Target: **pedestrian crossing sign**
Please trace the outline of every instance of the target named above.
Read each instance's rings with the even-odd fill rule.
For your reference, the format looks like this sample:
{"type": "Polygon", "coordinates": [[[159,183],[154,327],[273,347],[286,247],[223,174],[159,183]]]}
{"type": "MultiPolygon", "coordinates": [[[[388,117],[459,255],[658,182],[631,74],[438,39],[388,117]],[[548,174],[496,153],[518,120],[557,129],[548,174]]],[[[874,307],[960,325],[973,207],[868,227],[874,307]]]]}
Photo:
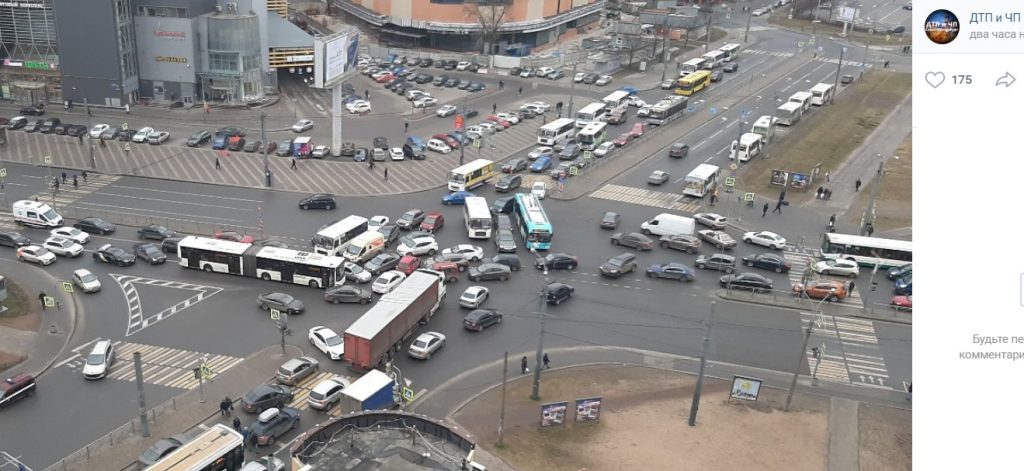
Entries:
{"type": "Polygon", "coordinates": [[[0,178],[6,178],[7,174],[7,172],[6,168],[0,168],[0,178]]]}
{"type": "Polygon", "coordinates": [[[124,151],[127,152],[131,150],[131,146],[130,143],[126,143],[124,147],[124,151]]]}
{"type": "Polygon", "coordinates": [[[50,296],[45,296],[44,299],[44,305],[46,308],[50,308],[55,307],[56,303],[55,298],[50,296]]]}
{"type": "Polygon", "coordinates": [[[473,140],[473,147],[477,149],[480,149],[481,147],[481,141],[480,139],[477,139],[473,140]]]}
{"type": "Polygon", "coordinates": [[[744,201],[748,201],[749,202],[754,201],[755,193],[749,192],[748,192],[744,194],[744,201]]]}
{"type": "Polygon", "coordinates": [[[570,167],[569,168],[569,174],[573,176],[579,175],[578,174],[579,171],[578,167],[572,166],[570,167]]]}
{"type": "Polygon", "coordinates": [[[725,186],[730,187],[736,186],[735,185],[735,177],[725,177],[724,182],[725,186]]]}
{"type": "Polygon", "coordinates": [[[52,163],[52,156],[48,155],[45,155],[43,159],[45,165],[51,165],[52,163]]]}
{"type": "Polygon", "coordinates": [[[63,290],[68,293],[73,293],[74,289],[72,283],[67,281],[63,281],[61,282],[62,288],[63,290]]]}
{"type": "Polygon", "coordinates": [[[593,155],[593,152],[589,151],[585,151],[584,154],[584,159],[588,160],[592,159],[593,155]]]}
{"type": "Polygon", "coordinates": [[[280,311],[276,309],[270,309],[270,318],[275,321],[281,320],[280,319],[280,311]]]}
{"type": "Polygon", "coordinates": [[[403,399],[407,402],[413,402],[415,398],[415,394],[413,390],[412,389],[407,387],[403,387],[402,390],[402,395],[403,399]]]}
{"type": "Polygon", "coordinates": [[[202,364],[200,368],[200,369],[203,379],[207,379],[207,380],[211,378],[213,374],[213,370],[207,365],[206,364],[202,364]]]}
{"type": "Polygon", "coordinates": [[[122,130],[128,130],[128,122],[127,124],[126,122],[122,124],[122,130]]]}

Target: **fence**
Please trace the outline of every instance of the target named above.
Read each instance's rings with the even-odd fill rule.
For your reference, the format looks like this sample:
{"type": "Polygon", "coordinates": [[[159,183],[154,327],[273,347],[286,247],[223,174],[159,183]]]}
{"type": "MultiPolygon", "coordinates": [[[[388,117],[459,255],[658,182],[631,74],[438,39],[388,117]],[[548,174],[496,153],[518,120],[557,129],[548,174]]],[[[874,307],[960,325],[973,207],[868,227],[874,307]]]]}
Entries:
{"type": "Polygon", "coordinates": [[[235,231],[240,233],[253,235],[258,238],[263,238],[262,229],[258,227],[235,225],[166,217],[149,216],[76,207],[56,208],[65,218],[77,220],[87,217],[97,217],[116,225],[134,227],[142,227],[152,224],[161,225],[177,232],[186,234],[211,235],[218,230],[225,231],[235,231]]]}

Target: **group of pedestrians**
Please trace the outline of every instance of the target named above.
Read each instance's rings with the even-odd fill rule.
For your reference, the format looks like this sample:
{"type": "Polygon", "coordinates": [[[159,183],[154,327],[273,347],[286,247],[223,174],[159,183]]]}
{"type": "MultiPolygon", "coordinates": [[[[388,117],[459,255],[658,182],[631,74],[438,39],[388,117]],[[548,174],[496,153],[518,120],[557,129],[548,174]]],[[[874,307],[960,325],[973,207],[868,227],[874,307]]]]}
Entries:
{"type": "MultiPolygon", "coordinates": [[[[528,357],[524,355],[521,359],[521,373],[525,375],[530,371],[528,367],[528,357]]],[[[544,353],[542,357],[543,369],[550,369],[550,360],[548,354],[544,353]]]]}
{"type": "MultiPolygon", "coordinates": [[[[235,430],[243,435],[244,442],[247,448],[256,449],[257,443],[257,438],[256,436],[249,427],[242,427],[241,420],[237,415],[232,420],[232,425],[235,430]]],[[[221,417],[230,417],[232,412],[234,411],[233,402],[230,397],[225,396],[225,397],[220,403],[220,411],[221,417]]]]}

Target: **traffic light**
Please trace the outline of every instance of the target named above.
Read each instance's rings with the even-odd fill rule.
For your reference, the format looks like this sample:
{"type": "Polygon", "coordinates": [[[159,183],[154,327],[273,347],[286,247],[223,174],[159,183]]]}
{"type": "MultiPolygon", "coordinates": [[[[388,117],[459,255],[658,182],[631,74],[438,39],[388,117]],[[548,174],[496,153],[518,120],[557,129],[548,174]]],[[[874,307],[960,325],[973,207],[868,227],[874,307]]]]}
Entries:
{"type": "Polygon", "coordinates": [[[393,383],[393,401],[397,404],[402,402],[401,387],[397,381],[393,383]]]}

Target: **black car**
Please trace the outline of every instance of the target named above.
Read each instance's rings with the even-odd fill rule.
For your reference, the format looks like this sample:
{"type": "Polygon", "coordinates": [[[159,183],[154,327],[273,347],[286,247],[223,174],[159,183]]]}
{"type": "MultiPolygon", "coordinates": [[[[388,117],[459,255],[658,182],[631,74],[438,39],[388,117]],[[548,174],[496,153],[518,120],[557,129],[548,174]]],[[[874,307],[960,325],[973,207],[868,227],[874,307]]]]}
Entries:
{"type": "Polygon", "coordinates": [[[291,403],[294,398],[294,391],[290,387],[277,384],[261,384],[242,396],[241,403],[242,409],[247,412],[257,413],[261,413],[265,410],[272,408],[279,408],[291,403]]]}
{"type": "Polygon", "coordinates": [[[589,73],[587,74],[586,74],[583,80],[584,85],[585,84],[592,84],[596,83],[596,82],[600,76],[599,74],[595,73],[589,73]]]}
{"type": "Polygon", "coordinates": [[[406,230],[410,230],[414,227],[417,227],[425,218],[425,214],[422,210],[416,209],[407,211],[396,221],[396,225],[401,229],[406,230]]]}
{"type": "Polygon", "coordinates": [[[337,205],[334,195],[330,194],[315,194],[300,200],[299,207],[304,210],[311,209],[322,209],[333,210],[337,205]]]}
{"type": "Polygon", "coordinates": [[[476,267],[470,267],[468,276],[471,281],[483,281],[494,280],[505,281],[510,278],[511,269],[507,265],[492,263],[484,263],[476,267]]]}
{"type": "Polygon", "coordinates": [[[292,141],[287,139],[281,141],[275,151],[275,155],[283,157],[291,156],[292,152],[291,147],[292,141]]]}
{"type": "Polygon", "coordinates": [[[147,467],[152,465],[179,448],[186,443],[192,440],[187,434],[177,434],[177,435],[159,440],[155,444],[151,446],[138,457],[138,462],[142,467],[147,467]]]}
{"type": "Polygon", "coordinates": [[[68,129],[75,125],[68,123],[59,123],[54,126],[52,132],[57,135],[67,135],[68,129]]]}
{"type": "Polygon", "coordinates": [[[612,235],[611,240],[612,245],[620,245],[640,250],[651,250],[654,246],[654,241],[642,233],[617,233],[612,235]]]}
{"type": "Polygon", "coordinates": [[[145,239],[161,240],[176,236],[175,232],[163,226],[154,224],[143,227],[138,230],[138,237],[145,239]]]}
{"type": "Polygon", "coordinates": [[[66,129],[66,135],[72,137],[85,136],[89,129],[84,125],[68,125],[66,129]]]}
{"type": "Polygon", "coordinates": [[[161,264],[167,262],[167,257],[162,250],[152,243],[141,243],[139,244],[135,244],[134,248],[134,252],[137,257],[152,265],[161,264]]]}
{"type": "Polygon", "coordinates": [[[289,314],[299,314],[304,312],[304,305],[301,301],[286,293],[274,292],[258,294],[257,302],[260,308],[266,310],[273,308],[281,311],[285,311],[289,314]]]}
{"type": "Polygon", "coordinates": [[[397,265],[401,258],[397,254],[389,253],[380,253],[364,264],[363,268],[368,271],[373,275],[376,276],[386,271],[394,269],[397,265]]]}
{"type": "Polygon", "coordinates": [[[114,225],[96,217],[86,217],[73,224],[74,227],[85,232],[102,235],[106,235],[114,233],[116,229],[114,225]]]}
{"type": "Polygon", "coordinates": [[[548,304],[555,304],[557,305],[573,296],[574,290],[572,286],[562,283],[554,282],[547,285],[546,290],[546,300],[548,304]]]}
{"type": "Polygon", "coordinates": [[[498,182],[494,184],[496,192],[508,192],[520,187],[522,182],[522,176],[517,174],[507,175],[500,178],[498,182]]]}
{"type": "Polygon", "coordinates": [[[41,116],[45,114],[44,108],[40,107],[29,106],[21,108],[19,114],[23,115],[32,116],[41,116]]]}
{"type": "Polygon", "coordinates": [[[546,264],[549,270],[561,269],[574,270],[578,265],[578,257],[566,253],[556,252],[554,253],[550,253],[540,258],[535,261],[535,267],[538,269],[543,269],[544,265],[546,264]]]}
{"type": "MultiPolygon", "coordinates": [[[[256,438],[256,442],[257,446],[268,446],[274,444],[279,437],[296,427],[300,419],[300,410],[290,407],[277,408],[277,413],[256,422],[250,425],[250,431],[256,438]]],[[[269,412],[269,410],[260,415],[260,418],[264,418],[269,412]]]]}
{"type": "Polygon", "coordinates": [[[228,137],[243,137],[246,135],[244,130],[240,128],[234,127],[224,127],[217,130],[216,135],[222,135],[228,137]]]}
{"type": "Polygon", "coordinates": [[[479,332],[490,326],[502,323],[503,313],[495,309],[475,309],[465,316],[463,324],[465,329],[479,332]]]}
{"type": "Polygon", "coordinates": [[[773,286],[773,282],[769,279],[759,274],[747,272],[745,273],[725,275],[720,277],[719,284],[723,287],[733,289],[745,289],[760,292],[766,292],[772,290],[773,286]]]}
{"type": "Polygon", "coordinates": [[[439,87],[444,86],[444,84],[450,77],[447,75],[440,75],[433,81],[433,85],[439,87]]]}
{"type": "Polygon", "coordinates": [[[372,295],[371,291],[350,285],[334,286],[326,290],[324,297],[325,301],[335,304],[344,303],[353,303],[368,304],[372,299],[372,295]]]}
{"type": "Polygon", "coordinates": [[[376,231],[384,236],[385,240],[385,246],[389,245],[399,238],[401,231],[396,225],[392,224],[387,224],[376,229],[376,231]]]}
{"type": "Polygon", "coordinates": [[[133,137],[138,131],[134,129],[122,129],[117,132],[114,138],[120,142],[131,142],[133,137]]]}
{"type": "Polygon", "coordinates": [[[528,166],[529,162],[526,158],[514,158],[503,164],[501,169],[503,173],[514,173],[526,170],[528,166]]]}
{"type": "Polygon", "coordinates": [[[483,83],[477,82],[472,82],[464,89],[468,92],[475,93],[486,89],[486,87],[483,83]]]}
{"type": "Polygon", "coordinates": [[[40,127],[39,131],[42,133],[52,133],[55,131],[55,127],[61,124],[61,120],[58,118],[51,118],[44,121],[43,125],[40,127]]]}
{"type": "Polygon", "coordinates": [[[745,266],[775,271],[777,273],[786,273],[790,271],[791,265],[785,261],[784,257],[773,253],[763,253],[758,255],[752,255],[742,258],[745,266]]]}
{"type": "Polygon", "coordinates": [[[201,130],[192,134],[186,141],[186,145],[190,147],[198,147],[208,142],[213,138],[210,132],[205,130],[201,130]]]}
{"type": "Polygon", "coordinates": [[[447,88],[453,88],[458,86],[461,82],[461,80],[457,78],[453,77],[446,80],[443,85],[447,88]]]}
{"type": "Polygon", "coordinates": [[[669,154],[670,157],[678,158],[682,158],[687,156],[689,151],[689,147],[687,144],[680,142],[675,142],[670,149],[669,154]]]}
{"type": "Polygon", "coordinates": [[[494,242],[498,252],[505,253],[513,253],[517,251],[517,246],[513,232],[508,229],[495,230],[494,242]]]}
{"type": "Polygon", "coordinates": [[[514,210],[515,206],[515,199],[512,195],[507,197],[504,197],[495,199],[490,208],[491,212],[495,214],[510,214],[514,210]]]}
{"type": "Polygon", "coordinates": [[[635,254],[625,252],[610,259],[599,267],[601,274],[608,277],[617,278],[628,273],[635,271],[637,263],[637,258],[635,254]]]}
{"type": "Polygon", "coordinates": [[[468,109],[464,109],[463,113],[462,113],[465,118],[470,118],[478,116],[479,114],[478,110],[470,108],[466,108],[468,109]]]}
{"type": "Polygon", "coordinates": [[[164,239],[161,244],[161,250],[167,253],[177,253],[178,245],[183,238],[179,237],[169,237],[171,238],[164,239]]]}
{"type": "Polygon", "coordinates": [[[243,138],[239,138],[237,139],[229,139],[228,142],[227,149],[231,151],[242,151],[247,141],[243,138]]]}
{"type": "Polygon", "coordinates": [[[253,140],[249,141],[246,141],[242,148],[243,152],[251,153],[255,152],[261,148],[263,144],[263,142],[259,140],[253,140]]]}
{"type": "Polygon", "coordinates": [[[521,261],[516,255],[512,254],[497,254],[490,259],[490,263],[501,264],[509,267],[510,271],[519,271],[521,267],[521,261]]]}
{"type": "Polygon", "coordinates": [[[415,79],[415,83],[420,84],[424,84],[431,83],[433,80],[433,76],[429,74],[422,74],[422,73],[415,79]]]}
{"type": "Polygon", "coordinates": [[[353,160],[357,162],[363,162],[367,160],[369,156],[369,150],[366,148],[359,148],[354,152],[353,156],[353,160]]]}
{"type": "Polygon", "coordinates": [[[94,260],[105,263],[113,264],[122,267],[132,265],[136,262],[136,256],[129,253],[122,249],[115,247],[110,244],[105,244],[97,249],[93,254],[94,260]]]}
{"type": "Polygon", "coordinates": [[[424,67],[429,67],[434,65],[434,60],[430,58],[425,58],[420,60],[419,65],[419,66],[424,67]]]}
{"type": "Polygon", "coordinates": [[[724,66],[722,70],[725,72],[729,73],[736,72],[738,69],[738,64],[735,62],[730,62],[724,66]]]}
{"type": "Polygon", "coordinates": [[[621,218],[619,214],[611,211],[608,211],[603,214],[600,224],[601,229],[616,229],[620,222],[621,218]]]}
{"type": "Polygon", "coordinates": [[[27,237],[17,232],[9,231],[0,232],[0,245],[15,248],[31,245],[31,240],[27,237]]]}
{"type": "Polygon", "coordinates": [[[509,70],[509,76],[519,76],[522,71],[522,67],[514,67],[509,70]]]}
{"type": "Polygon", "coordinates": [[[343,142],[339,154],[341,156],[354,156],[356,152],[356,148],[354,142],[343,142]]]}
{"type": "Polygon", "coordinates": [[[512,230],[512,226],[511,219],[508,215],[502,214],[498,214],[496,218],[496,224],[497,230],[512,230]]]}
{"type": "Polygon", "coordinates": [[[376,148],[388,149],[388,142],[386,137],[379,136],[374,138],[373,143],[373,147],[376,148]]]}
{"type": "Polygon", "coordinates": [[[447,70],[455,70],[458,64],[458,61],[454,60],[449,60],[445,62],[444,69],[447,70]]]}

